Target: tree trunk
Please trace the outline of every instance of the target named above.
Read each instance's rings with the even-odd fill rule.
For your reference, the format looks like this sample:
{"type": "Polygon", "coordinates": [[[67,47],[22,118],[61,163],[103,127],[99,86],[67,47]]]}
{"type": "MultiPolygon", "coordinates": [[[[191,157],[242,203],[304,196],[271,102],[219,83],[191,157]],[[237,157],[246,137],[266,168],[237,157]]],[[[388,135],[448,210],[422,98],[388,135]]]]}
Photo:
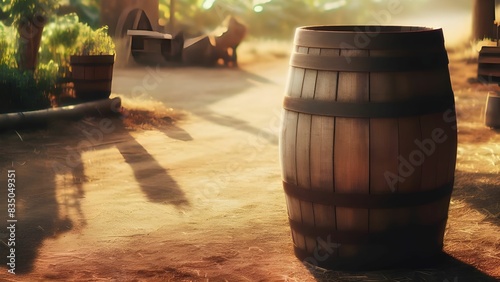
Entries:
{"type": "Polygon", "coordinates": [[[494,23],[495,19],[495,0],[474,0],[473,16],[472,39],[475,40],[481,40],[485,38],[496,39],[496,32],[494,23]]]}
{"type": "Polygon", "coordinates": [[[30,71],[34,72],[36,67],[38,55],[43,29],[47,20],[40,18],[41,19],[36,18],[25,21],[19,24],[18,30],[20,38],[19,39],[19,59],[18,66],[20,70],[30,71]]]}
{"type": "Polygon", "coordinates": [[[170,0],[170,16],[168,25],[169,31],[172,35],[174,35],[176,30],[176,21],[175,17],[176,7],[176,0],[170,0]]]}

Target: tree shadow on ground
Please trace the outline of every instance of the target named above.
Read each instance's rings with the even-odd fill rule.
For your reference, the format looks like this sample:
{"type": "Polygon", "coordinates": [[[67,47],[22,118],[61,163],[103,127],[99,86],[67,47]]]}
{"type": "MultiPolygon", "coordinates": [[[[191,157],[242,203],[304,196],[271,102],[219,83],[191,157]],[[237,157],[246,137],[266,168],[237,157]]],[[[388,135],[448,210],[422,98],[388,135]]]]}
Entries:
{"type": "Polygon", "coordinates": [[[311,267],[309,270],[316,280],[322,282],[327,282],[331,281],[340,282],[351,282],[366,281],[381,282],[404,281],[439,282],[479,281],[490,282],[498,281],[497,279],[486,274],[480,271],[474,267],[459,260],[447,254],[443,254],[442,258],[439,262],[424,268],[414,268],[412,267],[373,271],[344,271],[328,270],[311,267]]]}
{"type": "Polygon", "coordinates": [[[170,124],[167,130],[162,130],[169,138],[174,139],[181,141],[192,141],[193,139],[193,137],[186,131],[182,128],[174,124],[170,124]]]}
{"type": "MultiPolygon", "coordinates": [[[[135,179],[141,188],[142,192],[150,202],[175,205],[176,207],[189,206],[189,202],[186,198],[184,193],[173,178],[169,174],[168,170],[161,166],[158,162],[131,134],[131,130],[127,129],[122,115],[111,118],[93,117],[82,120],[79,124],[81,125],[80,130],[83,134],[83,139],[80,143],[88,142],[87,147],[81,145],[87,150],[102,150],[111,147],[116,148],[133,171],[135,179]]],[[[178,138],[191,138],[187,132],[183,131],[178,138]]]]}
{"type": "MultiPolygon", "coordinates": [[[[212,110],[212,105],[240,94],[245,91],[260,84],[275,84],[275,82],[263,76],[242,69],[226,68],[214,68],[186,67],[176,68],[139,66],[134,68],[120,70],[113,85],[113,91],[130,99],[144,94],[162,102],[169,107],[185,110],[212,123],[256,135],[262,135],[262,129],[254,126],[247,120],[242,119],[235,115],[230,115],[212,110]],[[203,78],[202,82],[195,81],[198,76],[203,78]]],[[[272,144],[277,144],[277,138],[266,135],[265,139],[272,144]]],[[[246,110],[246,105],[241,105],[241,112],[246,110]]],[[[264,95],[271,95],[274,93],[258,93],[264,95]]]]}
{"type": "MultiPolygon", "coordinates": [[[[5,233],[7,229],[2,227],[0,235],[2,240],[1,255],[1,262],[4,267],[7,263],[7,257],[11,252],[11,247],[16,251],[15,274],[31,273],[38,255],[38,251],[46,238],[55,238],[74,227],[74,223],[69,217],[70,212],[81,215],[81,211],[79,199],[84,196],[81,179],[84,174],[80,153],[76,152],[71,152],[73,167],[66,164],[66,157],[70,155],[63,147],[58,132],[50,132],[46,130],[22,130],[15,131],[2,132],[0,136],[3,145],[0,149],[2,156],[0,163],[0,169],[2,174],[0,178],[1,183],[7,183],[7,170],[15,170],[16,176],[15,205],[16,235],[9,247],[10,234],[5,233]],[[61,182],[67,182],[72,184],[63,190],[57,190],[61,182]]],[[[0,203],[3,219],[2,226],[8,218],[6,200],[0,203]]]]}
{"type": "MultiPolygon", "coordinates": [[[[189,202],[186,198],[185,194],[174,179],[170,175],[167,169],[163,168],[158,162],[136,139],[131,136],[129,131],[125,128],[122,123],[116,120],[117,131],[120,132],[123,139],[114,145],[132,169],[136,180],[139,184],[143,192],[149,201],[156,203],[172,204],[178,207],[189,206],[189,202]]],[[[187,132],[178,129],[176,137],[187,139],[191,138],[187,132]]]]}
{"type": "MultiPolygon", "coordinates": [[[[9,245],[8,219],[7,208],[7,190],[1,193],[0,207],[2,220],[0,232],[0,263],[6,268],[11,247],[15,247],[15,274],[26,274],[33,271],[40,249],[46,239],[55,238],[70,230],[86,226],[86,220],[81,207],[81,199],[85,197],[84,184],[88,181],[82,159],[82,153],[91,150],[98,150],[110,147],[116,147],[125,160],[132,168],[134,175],[143,193],[150,202],[174,205],[178,207],[189,205],[184,193],[166,169],[162,167],[130,133],[124,126],[121,119],[117,118],[111,120],[116,128],[114,133],[120,134],[120,142],[110,141],[104,133],[101,139],[96,133],[103,118],[92,118],[74,122],[56,122],[43,129],[12,130],[0,132],[0,183],[7,184],[7,171],[12,169],[16,170],[16,182],[15,245],[9,245]]],[[[189,139],[190,135],[177,129],[178,138],[189,139]]]]}
{"type": "Polygon", "coordinates": [[[273,145],[278,145],[279,140],[277,136],[273,134],[268,133],[262,129],[251,125],[250,123],[246,121],[232,116],[219,114],[217,112],[209,110],[205,110],[203,114],[203,118],[211,122],[222,126],[231,127],[236,130],[245,132],[253,135],[264,140],[273,145]]]}

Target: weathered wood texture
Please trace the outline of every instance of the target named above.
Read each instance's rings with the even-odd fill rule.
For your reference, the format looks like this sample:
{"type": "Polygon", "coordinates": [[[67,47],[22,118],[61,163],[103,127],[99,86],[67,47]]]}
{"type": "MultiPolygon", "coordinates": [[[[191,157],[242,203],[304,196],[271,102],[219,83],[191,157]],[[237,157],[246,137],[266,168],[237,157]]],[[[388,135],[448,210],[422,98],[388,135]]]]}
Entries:
{"type": "MultiPolygon", "coordinates": [[[[282,172],[293,239],[298,257],[316,265],[370,268],[397,264],[402,261],[429,258],[441,252],[450,196],[454,175],[457,139],[453,97],[444,46],[435,33],[440,31],[417,28],[395,30],[392,42],[399,42],[401,34],[433,33],[425,50],[405,46],[382,48],[384,38],[374,42],[375,47],[371,50],[369,45],[358,49],[348,42],[332,39],[336,34],[335,27],[320,27],[320,31],[306,28],[307,36],[297,31],[286,93],[280,141],[282,172]],[[337,102],[343,105],[375,105],[391,103],[392,107],[405,107],[416,114],[379,113],[377,117],[370,117],[370,113],[361,113],[360,117],[337,115],[333,109],[331,114],[316,114],[314,105],[305,110],[292,106],[287,101],[288,97],[298,103],[305,101],[337,102]],[[427,54],[445,56],[440,60],[415,66],[398,66],[399,58],[410,57],[426,58],[427,54]],[[388,60],[388,66],[372,65],[370,58],[388,60]],[[409,196],[400,204],[391,203],[391,197],[409,196]],[[371,195],[384,198],[373,204],[366,204],[371,195]],[[432,104],[443,102],[441,107],[425,108],[426,99],[432,104]],[[343,195],[348,195],[347,202],[334,204],[343,195]],[[358,64],[366,59],[368,67],[358,64]],[[407,198],[419,198],[416,203],[407,198]],[[350,70],[359,65],[360,71],[350,70]],[[311,31],[318,31],[317,39],[311,31]],[[331,66],[324,62],[330,60],[331,66]]],[[[346,31],[356,37],[356,32],[342,27],[344,38],[346,31]]],[[[386,37],[395,28],[389,28],[381,37],[386,37]]]]}

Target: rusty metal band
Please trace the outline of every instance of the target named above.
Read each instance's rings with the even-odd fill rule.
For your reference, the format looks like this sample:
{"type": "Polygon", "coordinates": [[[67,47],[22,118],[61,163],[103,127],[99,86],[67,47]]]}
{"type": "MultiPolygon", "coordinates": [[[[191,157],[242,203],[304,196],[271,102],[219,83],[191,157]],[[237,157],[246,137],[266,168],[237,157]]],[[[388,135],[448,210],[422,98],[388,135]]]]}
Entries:
{"type": "Polygon", "coordinates": [[[391,50],[398,49],[419,50],[433,48],[437,48],[444,49],[444,37],[441,29],[435,29],[421,28],[421,30],[405,31],[405,27],[392,26],[327,26],[319,27],[306,27],[297,29],[294,38],[294,44],[298,46],[314,48],[324,48],[365,50],[384,49],[391,50]]]}
{"type": "Polygon", "coordinates": [[[348,72],[398,72],[417,71],[441,69],[447,70],[449,61],[445,52],[421,55],[409,56],[381,57],[372,57],[330,56],[326,56],[298,53],[293,53],[291,57],[290,65],[299,68],[309,69],[325,71],[348,72]]]}
{"type": "Polygon", "coordinates": [[[283,105],[284,109],[295,112],[314,115],[336,117],[361,118],[391,118],[415,116],[430,114],[441,113],[454,108],[453,92],[445,96],[427,97],[405,101],[385,102],[363,102],[355,103],[319,100],[299,98],[295,97],[285,96],[283,105]]]}
{"type": "Polygon", "coordinates": [[[332,228],[323,228],[305,224],[289,219],[290,227],[293,230],[308,237],[319,238],[325,242],[340,244],[376,244],[391,245],[420,242],[435,242],[439,235],[439,234],[443,234],[446,227],[447,218],[430,225],[419,225],[417,224],[410,226],[398,228],[391,228],[384,231],[371,232],[355,231],[344,231],[332,230],[332,228]]]}
{"type": "Polygon", "coordinates": [[[308,189],[283,181],[284,192],[289,196],[299,200],[314,203],[331,206],[367,209],[385,209],[418,206],[435,202],[444,198],[450,197],[453,189],[453,181],[435,189],[430,190],[406,193],[369,194],[337,193],[308,189]]]}

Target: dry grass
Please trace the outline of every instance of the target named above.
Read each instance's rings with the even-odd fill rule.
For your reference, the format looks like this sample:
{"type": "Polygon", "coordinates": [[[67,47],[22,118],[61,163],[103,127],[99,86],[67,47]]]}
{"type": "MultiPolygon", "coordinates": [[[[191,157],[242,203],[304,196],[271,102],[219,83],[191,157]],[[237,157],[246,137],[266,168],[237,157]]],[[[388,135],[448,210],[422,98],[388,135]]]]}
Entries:
{"type": "Polygon", "coordinates": [[[162,103],[157,101],[126,98],[127,97],[121,97],[123,110],[123,123],[125,127],[130,130],[140,130],[138,129],[146,130],[157,129],[162,127],[171,126],[177,122],[185,118],[186,113],[167,107],[162,103]]]}

